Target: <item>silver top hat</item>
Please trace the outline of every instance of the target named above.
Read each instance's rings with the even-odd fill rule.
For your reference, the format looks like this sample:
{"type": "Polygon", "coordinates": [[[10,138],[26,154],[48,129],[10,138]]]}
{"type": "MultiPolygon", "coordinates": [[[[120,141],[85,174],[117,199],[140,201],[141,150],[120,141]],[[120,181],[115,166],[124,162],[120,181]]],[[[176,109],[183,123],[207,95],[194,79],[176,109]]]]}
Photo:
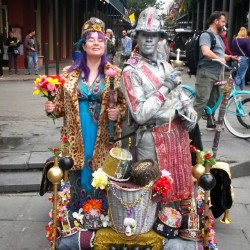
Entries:
{"type": "Polygon", "coordinates": [[[135,31],[157,32],[161,33],[165,33],[163,29],[162,31],[161,21],[161,17],[158,10],[156,8],[152,7],[148,7],[140,13],[136,28],[135,27],[135,31]]]}

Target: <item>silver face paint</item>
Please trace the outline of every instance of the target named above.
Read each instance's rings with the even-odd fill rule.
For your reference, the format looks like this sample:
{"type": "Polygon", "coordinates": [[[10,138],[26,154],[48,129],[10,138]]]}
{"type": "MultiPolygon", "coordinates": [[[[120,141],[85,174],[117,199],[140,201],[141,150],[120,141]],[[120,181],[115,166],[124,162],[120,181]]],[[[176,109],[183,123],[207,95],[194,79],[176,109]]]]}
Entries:
{"type": "Polygon", "coordinates": [[[139,49],[141,55],[151,60],[156,61],[157,54],[157,50],[158,42],[160,38],[160,36],[158,32],[151,32],[139,31],[138,35],[137,36],[137,42],[139,49]]]}

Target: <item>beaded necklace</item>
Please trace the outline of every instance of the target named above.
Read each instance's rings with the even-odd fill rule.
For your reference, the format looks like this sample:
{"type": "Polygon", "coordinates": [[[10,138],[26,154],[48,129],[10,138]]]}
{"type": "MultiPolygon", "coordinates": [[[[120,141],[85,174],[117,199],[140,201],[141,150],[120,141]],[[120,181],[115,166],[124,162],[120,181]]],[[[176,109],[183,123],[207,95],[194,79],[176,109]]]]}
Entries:
{"type": "Polygon", "coordinates": [[[118,197],[117,193],[116,195],[116,189],[115,191],[114,185],[112,185],[108,184],[108,188],[109,186],[114,196],[118,199],[122,206],[128,210],[130,210],[134,208],[138,204],[139,204],[144,197],[149,191],[150,187],[152,186],[152,182],[149,183],[151,184],[149,184],[144,187],[144,191],[137,199],[130,203],[127,203],[122,200],[122,198],[118,197]]]}
{"type": "MultiPolygon", "coordinates": [[[[150,191],[150,193],[149,197],[147,201],[146,207],[143,218],[143,221],[145,221],[148,211],[150,199],[151,199],[152,191],[151,186],[152,188],[153,182],[150,182],[148,185],[143,188],[145,190],[144,191],[140,196],[139,198],[138,198],[134,201],[130,203],[127,203],[122,200],[123,199],[117,196],[119,195],[116,194],[114,185],[111,183],[108,184],[107,188],[111,190],[113,195],[117,198],[123,207],[127,209],[128,217],[131,217],[132,215],[132,210],[137,206],[135,205],[139,204],[143,197],[150,191]]],[[[129,236],[126,238],[121,235],[121,233],[116,226],[114,222],[113,216],[112,214],[111,207],[109,207],[109,212],[111,219],[113,225],[115,230],[118,234],[121,239],[129,241],[133,241],[139,236],[144,225],[143,223],[141,224],[137,234],[136,233],[135,237],[129,238],[129,236]]],[[[110,199],[109,192],[107,192],[108,203],[111,204],[110,201],[110,199]]]]}
{"type": "Polygon", "coordinates": [[[95,84],[99,85],[100,84],[101,78],[100,74],[97,75],[93,82],[86,81],[83,71],[81,77],[82,77],[82,81],[81,82],[85,85],[88,90],[92,89],[92,88],[95,84]]]}

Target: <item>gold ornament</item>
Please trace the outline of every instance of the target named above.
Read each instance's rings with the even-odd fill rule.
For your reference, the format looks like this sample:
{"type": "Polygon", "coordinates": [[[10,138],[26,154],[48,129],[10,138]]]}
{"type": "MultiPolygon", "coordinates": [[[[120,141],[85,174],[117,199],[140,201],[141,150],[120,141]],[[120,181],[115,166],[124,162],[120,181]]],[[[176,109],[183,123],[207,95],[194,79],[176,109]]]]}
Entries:
{"type": "Polygon", "coordinates": [[[63,171],[59,168],[58,161],[58,157],[55,157],[54,161],[54,165],[48,172],[47,176],[49,180],[52,184],[60,184],[61,181],[63,177],[63,171]]]}
{"type": "Polygon", "coordinates": [[[200,152],[198,149],[196,152],[196,160],[197,164],[192,168],[192,175],[198,182],[200,178],[205,172],[205,168],[201,163],[200,152]]]}

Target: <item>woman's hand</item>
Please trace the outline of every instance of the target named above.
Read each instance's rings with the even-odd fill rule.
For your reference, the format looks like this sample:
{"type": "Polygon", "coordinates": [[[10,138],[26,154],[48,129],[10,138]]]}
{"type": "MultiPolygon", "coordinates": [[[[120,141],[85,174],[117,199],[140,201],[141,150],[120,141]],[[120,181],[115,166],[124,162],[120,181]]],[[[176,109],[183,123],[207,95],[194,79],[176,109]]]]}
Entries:
{"type": "Polygon", "coordinates": [[[117,121],[119,112],[118,108],[109,108],[107,109],[108,115],[109,120],[113,121],[117,121]]]}
{"type": "Polygon", "coordinates": [[[47,113],[51,113],[54,112],[55,108],[55,104],[51,101],[46,101],[45,104],[45,110],[47,113]]]}

